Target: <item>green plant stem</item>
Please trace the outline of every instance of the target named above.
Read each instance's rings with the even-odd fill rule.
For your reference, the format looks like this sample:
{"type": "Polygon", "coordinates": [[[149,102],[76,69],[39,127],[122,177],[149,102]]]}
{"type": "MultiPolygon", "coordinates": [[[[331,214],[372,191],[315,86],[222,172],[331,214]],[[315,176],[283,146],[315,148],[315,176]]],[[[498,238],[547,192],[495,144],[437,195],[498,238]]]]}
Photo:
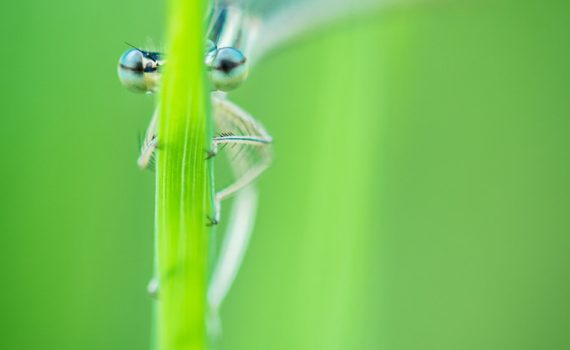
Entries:
{"type": "Polygon", "coordinates": [[[210,208],[210,200],[208,167],[205,157],[208,142],[207,97],[203,79],[203,1],[170,0],[168,18],[168,62],[162,83],[160,101],[161,114],[158,133],[159,145],[157,162],[156,232],[157,236],[158,270],[160,283],[158,317],[158,350],[202,350],[206,348],[206,309],[208,242],[207,216],[210,208]]]}

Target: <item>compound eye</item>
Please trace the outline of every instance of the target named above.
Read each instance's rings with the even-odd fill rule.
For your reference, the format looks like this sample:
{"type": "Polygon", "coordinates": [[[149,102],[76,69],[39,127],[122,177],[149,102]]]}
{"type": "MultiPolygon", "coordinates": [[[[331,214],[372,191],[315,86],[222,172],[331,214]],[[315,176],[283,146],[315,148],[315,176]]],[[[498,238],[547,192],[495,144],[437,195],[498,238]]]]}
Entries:
{"type": "Polygon", "coordinates": [[[138,92],[148,92],[148,87],[144,75],[145,68],[143,63],[144,58],[142,52],[136,49],[130,49],[123,54],[120,58],[118,68],[118,76],[123,85],[132,90],[138,92]]]}
{"type": "Polygon", "coordinates": [[[218,49],[216,54],[211,63],[210,76],[215,89],[225,91],[229,91],[235,89],[245,81],[248,75],[248,69],[246,59],[242,52],[236,49],[230,47],[218,49]]]}

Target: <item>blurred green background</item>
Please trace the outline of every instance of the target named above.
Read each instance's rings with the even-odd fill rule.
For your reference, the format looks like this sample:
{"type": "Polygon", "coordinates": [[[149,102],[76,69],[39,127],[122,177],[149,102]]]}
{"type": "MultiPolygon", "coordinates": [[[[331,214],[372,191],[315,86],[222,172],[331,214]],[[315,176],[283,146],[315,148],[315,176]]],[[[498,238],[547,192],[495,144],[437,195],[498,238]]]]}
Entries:
{"type": "MultiPolygon", "coordinates": [[[[277,161],[260,182],[261,206],[251,246],[235,285],[223,308],[224,333],[219,349],[570,349],[570,86],[569,5],[562,1],[500,1],[436,1],[420,4],[400,4],[315,32],[262,63],[233,98],[259,118],[274,135],[277,161]]],[[[144,45],[149,37],[162,44],[165,7],[162,1],[33,1],[5,3],[0,22],[4,57],[2,96],[2,171],[0,175],[0,339],[1,349],[149,349],[150,301],[144,289],[151,275],[153,214],[153,173],[140,173],[135,164],[138,134],[144,132],[153,106],[152,97],[131,94],[120,85],[115,73],[118,56],[127,48],[123,41],[144,45]]]]}

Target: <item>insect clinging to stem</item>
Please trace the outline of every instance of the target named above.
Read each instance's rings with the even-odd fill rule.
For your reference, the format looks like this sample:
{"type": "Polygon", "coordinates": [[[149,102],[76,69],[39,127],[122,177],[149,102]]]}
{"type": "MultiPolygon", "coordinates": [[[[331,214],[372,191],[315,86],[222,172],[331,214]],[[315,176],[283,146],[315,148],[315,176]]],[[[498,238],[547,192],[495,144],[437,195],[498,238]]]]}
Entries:
{"type": "MultiPolygon", "coordinates": [[[[231,163],[236,179],[233,183],[215,194],[214,213],[210,224],[218,224],[221,213],[220,205],[223,200],[231,196],[252,182],[269,166],[272,157],[270,146],[272,139],[263,126],[245,111],[226,98],[226,93],[239,87],[248,77],[248,62],[245,54],[249,39],[255,30],[255,21],[251,20],[238,8],[233,6],[224,6],[214,10],[205,49],[205,62],[213,90],[212,97],[213,115],[218,133],[213,139],[207,154],[207,159],[217,155],[219,149],[225,146],[254,146],[245,151],[240,147],[239,152],[231,151],[232,147],[227,148],[232,158],[231,163]]],[[[161,68],[166,64],[166,60],[161,53],[148,51],[133,47],[121,56],[118,69],[119,78],[125,86],[136,92],[153,93],[159,89],[161,77],[161,68]]],[[[147,167],[158,145],[157,130],[158,109],[156,109],[145,135],[138,163],[142,169],[147,167]]]]}
{"type": "MultiPolygon", "coordinates": [[[[234,179],[230,185],[213,193],[213,214],[209,219],[210,225],[217,225],[221,220],[221,202],[232,196],[236,196],[219,258],[212,274],[208,292],[208,301],[211,310],[213,331],[219,328],[218,310],[234,279],[246,249],[254,220],[257,202],[257,193],[252,183],[268,168],[272,160],[271,137],[260,123],[244,110],[227,99],[227,93],[237,88],[247,79],[249,68],[247,56],[249,45],[256,31],[258,21],[253,17],[248,15],[239,7],[225,3],[212,8],[208,17],[210,21],[206,39],[204,61],[212,89],[211,100],[213,117],[217,131],[216,136],[212,139],[210,149],[205,152],[205,160],[214,157],[222,150],[227,154],[234,179]]],[[[163,66],[167,65],[167,59],[159,52],[148,51],[132,46],[119,59],[118,74],[123,85],[136,92],[147,93],[154,93],[159,90],[163,66]]],[[[157,136],[157,125],[160,117],[158,106],[154,112],[142,144],[138,164],[143,169],[148,167],[153,155],[160,147],[160,140],[157,136]]],[[[156,278],[149,285],[149,292],[154,295],[158,294],[159,282],[156,278]]]]}

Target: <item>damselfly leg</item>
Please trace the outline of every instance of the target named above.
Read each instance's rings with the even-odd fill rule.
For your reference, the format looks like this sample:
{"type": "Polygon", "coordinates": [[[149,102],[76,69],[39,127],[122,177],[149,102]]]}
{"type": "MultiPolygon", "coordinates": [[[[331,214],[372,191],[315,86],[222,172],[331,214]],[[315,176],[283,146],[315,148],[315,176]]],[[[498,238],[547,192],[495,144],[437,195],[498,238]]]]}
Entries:
{"type": "MultiPolygon", "coordinates": [[[[221,216],[221,202],[251,183],[268,168],[272,160],[271,144],[272,139],[262,125],[246,112],[220,94],[212,94],[213,114],[218,135],[212,139],[211,148],[207,152],[206,159],[216,156],[222,147],[226,150],[235,179],[233,183],[216,193],[214,199],[214,212],[209,224],[218,224],[221,216]]],[[[145,136],[138,161],[139,166],[143,169],[147,167],[157,147],[156,127],[158,112],[155,112],[145,136]]]]}
{"type": "Polygon", "coordinates": [[[271,146],[272,138],[260,123],[242,109],[220,94],[212,94],[212,101],[214,118],[219,135],[212,139],[212,146],[208,157],[215,156],[220,148],[224,147],[229,158],[235,181],[231,184],[216,193],[214,200],[214,215],[211,220],[213,224],[218,224],[221,214],[221,202],[250,184],[270,166],[272,159],[272,153],[271,146]]]}
{"type": "Polygon", "coordinates": [[[157,135],[157,124],[158,120],[159,108],[157,107],[154,112],[148,127],[141,145],[140,155],[137,161],[138,166],[143,170],[147,168],[156,150],[158,144],[157,135]]]}

